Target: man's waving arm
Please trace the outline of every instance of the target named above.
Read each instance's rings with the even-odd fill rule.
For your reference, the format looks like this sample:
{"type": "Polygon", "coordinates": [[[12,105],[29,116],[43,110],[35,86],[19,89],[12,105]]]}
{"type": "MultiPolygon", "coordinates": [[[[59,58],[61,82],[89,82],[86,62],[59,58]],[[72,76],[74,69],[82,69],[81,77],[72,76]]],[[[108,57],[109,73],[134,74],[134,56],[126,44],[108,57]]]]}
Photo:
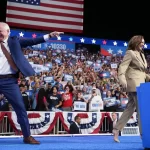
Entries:
{"type": "Polygon", "coordinates": [[[55,31],[53,32],[52,32],[43,36],[35,38],[20,38],[19,40],[21,47],[23,47],[26,48],[24,47],[35,45],[46,42],[47,41],[51,38],[60,36],[60,35],[65,33],[63,32],[59,32],[55,31]]]}

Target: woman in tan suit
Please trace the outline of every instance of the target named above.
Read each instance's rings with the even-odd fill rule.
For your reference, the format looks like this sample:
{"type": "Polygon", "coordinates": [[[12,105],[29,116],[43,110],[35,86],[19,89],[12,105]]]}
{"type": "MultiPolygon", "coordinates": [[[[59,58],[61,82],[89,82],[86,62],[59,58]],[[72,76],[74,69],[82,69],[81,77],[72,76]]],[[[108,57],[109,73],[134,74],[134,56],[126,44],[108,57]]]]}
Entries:
{"type": "Polygon", "coordinates": [[[114,141],[116,142],[120,142],[118,138],[119,133],[124,127],[135,111],[136,110],[138,114],[139,122],[139,126],[140,134],[142,134],[141,127],[140,119],[139,115],[138,104],[137,98],[136,87],[140,86],[140,83],[144,83],[146,81],[150,81],[150,77],[149,75],[145,73],[147,67],[147,63],[145,57],[143,53],[143,48],[145,43],[144,38],[143,36],[139,35],[135,36],[133,36],[130,40],[128,44],[128,47],[125,55],[123,59],[123,60],[119,66],[118,72],[118,76],[120,84],[121,84],[123,89],[128,92],[128,94],[129,100],[126,108],[123,113],[121,117],[118,121],[113,130],[114,137],[114,141]]]}

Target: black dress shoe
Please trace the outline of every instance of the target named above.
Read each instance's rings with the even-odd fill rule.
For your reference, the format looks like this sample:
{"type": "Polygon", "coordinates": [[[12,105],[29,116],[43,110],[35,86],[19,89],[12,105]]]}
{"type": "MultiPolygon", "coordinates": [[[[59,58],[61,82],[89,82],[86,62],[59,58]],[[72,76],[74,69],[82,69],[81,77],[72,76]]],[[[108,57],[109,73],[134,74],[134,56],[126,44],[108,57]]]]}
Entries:
{"type": "Polygon", "coordinates": [[[40,144],[40,142],[36,140],[31,136],[24,138],[23,141],[25,144],[40,144]]]}

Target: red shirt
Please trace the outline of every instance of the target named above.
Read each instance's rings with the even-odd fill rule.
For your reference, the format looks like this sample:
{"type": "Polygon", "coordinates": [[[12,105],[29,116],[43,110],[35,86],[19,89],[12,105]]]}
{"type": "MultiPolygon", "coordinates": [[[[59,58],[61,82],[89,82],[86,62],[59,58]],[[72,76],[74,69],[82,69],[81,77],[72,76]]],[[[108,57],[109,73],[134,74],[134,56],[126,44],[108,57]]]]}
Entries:
{"type": "Polygon", "coordinates": [[[72,107],[73,105],[73,94],[71,93],[65,93],[61,96],[63,97],[62,107],[72,107]]]}

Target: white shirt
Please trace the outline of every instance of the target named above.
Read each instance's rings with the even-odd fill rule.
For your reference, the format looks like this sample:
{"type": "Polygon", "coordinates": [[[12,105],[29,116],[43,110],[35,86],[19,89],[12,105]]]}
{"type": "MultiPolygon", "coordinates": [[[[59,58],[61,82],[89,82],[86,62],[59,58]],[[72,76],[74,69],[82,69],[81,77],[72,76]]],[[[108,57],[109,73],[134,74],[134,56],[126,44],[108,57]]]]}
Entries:
{"type": "MultiPolygon", "coordinates": [[[[1,45],[0,47],[0,75],[14,74],[17,73],[13,70],[8,62],[8,61],[3,52],[1,48],[1,45]]],[[[4,43],[3,43],[8,52],[10,53],[10,51],[7,40],[9,39],[4,40],[4,43]]],[[[45,41],[48,41],[49,39],[49,34],[45,35],[43,37],[45,41]]]]}
{"type": "Polygon", "coordinates": [[[117,119],[113,121],[113,126],[114,128],[117,122],[117,119]]]}
{"type": "Polygon", "coordinates": [[[76,122],[74,123],[76,124],[78,128],[80,128],[79,124],[76,122]]]}

